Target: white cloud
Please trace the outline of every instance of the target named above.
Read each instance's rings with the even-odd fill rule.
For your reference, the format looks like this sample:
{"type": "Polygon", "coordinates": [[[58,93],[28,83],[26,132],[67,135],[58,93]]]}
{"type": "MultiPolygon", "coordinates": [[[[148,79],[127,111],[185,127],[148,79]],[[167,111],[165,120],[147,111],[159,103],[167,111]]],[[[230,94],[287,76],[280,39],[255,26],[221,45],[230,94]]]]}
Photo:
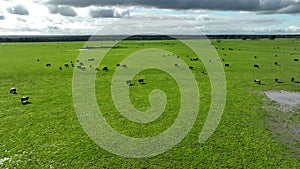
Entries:
{"type": "MultiPolygon", "coordinates": [[[[284,18],[270,17],[274,15],[257,15],[252,12],[246,12],[242,11],[217,14],[208,10],[198,9],[194,10],[159,9],[155,8],[125,6],[118,6],[102,7],[96,6],[80,7],[74,7],[74,5],[62,5],[55,7],[47,5],[45,0],[41,1],[35,0],[14,0],[3,2],[0,7],[0,35],[33,34],[59,34],[63,35],[68,34],[92,34],[119,19],[126,19],[127,21],[110,28],[110,32],[115,32],[128,24],[136,24],[129,29],[121,33],[133,34],[137,30],[148,32],[156,32],[163,28],[170,33],[180,33],[193,34],[193,28],[180,22],[172,22],[171,16],[175,16],[185,20],[199,29],[208,34],[228,34],[281,33],[300,33],[300,23],[294,21],[300,20],[299,15],[292,15],[295,17],[284,18]],[[28,15],[17,15],[10,13],[7,9],[18,5],[22,5],[28,11],[28,15]],[[150,23],[144,22],[140,15],[146,16],[150,23]]],[[[263,0],[262,7],[271,13],[277,10],[279,5],[281,11],[291,7],[292,0],[283,1],[277,0],[278,4],[273,4],[268,0],[263,0]]],[[[292,11],[292,8],[285,11],[292,11]]],[[[86,1],[81,3],[87,3],[86,1]]]]}

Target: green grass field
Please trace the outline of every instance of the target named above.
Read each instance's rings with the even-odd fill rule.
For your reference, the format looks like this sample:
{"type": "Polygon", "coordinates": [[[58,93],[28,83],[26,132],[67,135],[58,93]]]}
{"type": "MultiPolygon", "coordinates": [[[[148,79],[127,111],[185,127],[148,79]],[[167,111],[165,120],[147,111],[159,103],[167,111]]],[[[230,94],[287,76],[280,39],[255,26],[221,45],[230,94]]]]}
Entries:
{"type": "MultiPolygon", "coordinates": [[[[183,50],[178,42],[170,41],[125,41],[120,43],[121,48],[112,49],[99,67],[108,66],[110,70],[106,72],[101,70],[97,74],[95,83],[96,89],[97,102],[107,121],[114,129],[123,134],[133,137],[149,137],[154,136],[169,128],[177,117],[180,106],[180,95],[178,87],[170,75],[156,69],[148,69],[138,74],[134,79],[145,78],[147,84],[143,85],[135,84],[130,87],[130,99],[135,108],[141,111],[146,111],[149,106],[148,96],[151,91],[158,88],[165,92],[168,102],[164,114],[150,124],[140,124],[129,121],[118,113],[111,98],[110,83],[113,73],[116,69],[115,64],[120,62],[127,55],[138,49],[159,48],[172,51],[189,65],[196,67],[192,71],[197,81],[200,95],[200,107],[197,119],[192,129],[183,141],[167,152],[153,157],[139,159],[122,157],[113,154],[104,150],[91,140],[82,128],[77,118],[72,97],[72,89],[73,67],[65,68],[64,63],[75,62],[85,42],[25,43],[4,43],[0,44],[0,136],[0,163],[0,168],[300,168],[299,152],[279,140],[268,128],[271,117],[269,111],[264,108],[265,101],[262,92],[269,90],[283,90],[300,92],[300,83],[290,82],[292,77],[300,82],[300,62],[294,62],[295,57],[300,59],[300,40],[294,39],[229,40],[212,41],[221,59],[224,59],[223,65],[228,62],[230,67],[224,67],[227,85],[227,97],[224,113],[217,129],[211,137],[203,144],[198,143],[199,135],[210,107],[211,93],[210,83],[208,75],[201,74],[201,70],[205,70],[204,64],[200,62],[191,62],[186,55],[193,56],[192,52],[183,50]],[[21,105],[20,97],[29,95],[31,104],[21,105]],[[17,94],[13,95],[8,92],[11,87],[17,88],[17,94]],[[253,79],[261,79],[261,85],[253,83],[253,79]],[[278,78],[281,83],[275,83],[274,78],[278,78]],[[46,63],[51,63],[52,67],[46,67],[46,63]],[[259,69],[252,66],[259,63],[259,69]],[[279,66],[275,66],[274,62],[278,62],[279,66]]],[[[300,149],[299,142],[295,142],[294,146],[300,149]]],[[[104,45],[108,45],[112,42],[100,42],[104,45]]]]}

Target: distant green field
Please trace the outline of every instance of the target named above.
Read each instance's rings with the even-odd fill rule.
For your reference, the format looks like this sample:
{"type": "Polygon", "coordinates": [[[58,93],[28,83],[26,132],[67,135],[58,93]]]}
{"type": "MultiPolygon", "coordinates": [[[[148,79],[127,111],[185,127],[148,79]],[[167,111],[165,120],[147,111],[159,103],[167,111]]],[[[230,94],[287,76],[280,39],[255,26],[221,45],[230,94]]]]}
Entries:
{"type": "MultiPolygon", "coordinates": [[[[183,141],[167,152],[153,157],[140,159],[120,157],[104,150],[91,140],[82,128],[77,118],[73,103],[72,92],[72,85],[73,71],[78,64],[76,60],[80,53],[79,49],[85,46],[84,42],[26,43],[0,43],[0,50],[0,139],[0,168],[300,168],[300,162],[299,153],[282,142],[269,130],[266,119],[270,117],[268,110],[264,108],[264,98],[263,91],[272,90],[283,90],[300,92],[300,62],[294,62],[295,57],[300,59],[300,40],[294,39],[259,40],[213,40],[212,42],[221,59],[212,61],[231,65],[224,68],[227,86],[227,96],[225,109],[220,124],[210,139],[201,145],[198,141],[199,135],[210,107],[211,91],[209,76],[200,72],[205,69],[204,64],[199,61],[191,63],[190,58],[196,56],[190,51],[186,51],[175,41],[126,41],[119,43],[120,47],[111,50],[101,64],[95,80],[97,102],[107,121],[116,130],[131,137],[149,137],[154,136],[169,128],[177,117],[180,106],[180,92],[175,80],[169,75],[157,69],[149,69],[141,72],[133,79],[134,85],[130,87],[130,98],[132,103],[137,110],[146,111],[150,105],[148,98],[149,93],[154,89],[161,89],[166,95],[168,103],[164,113],[155,121],[149,124],[140,124],[132,122],[122,117],[115,108],[111,98],[110,83],[113,73],[116,69],[116,63],[120,63],[126,56],[136,50],[151,48],[159,48],[172,51],[189,65],[194,67],[193,74],[198,83],[200,98],[200,107],[197,119],[192,129],[183,141]],[[23,96],[29,96],[31,104],[22,105],[19,99],[23,96]],[[8,92],[11,87],[16,87],[18,94],[13,95],[8,92]],[[144,78],[147,84],[141,85],[135,82],[140,78],[144,78]],[[261,79],[261,86],[252,82],[256,79],[261,79]],[[103,66],[108,66],[109,71],[102,71],[103,66]],[[253,64],[258,64],[261,68],[254,68],[253,64]],[[277,77],[281,83],[274,83],[277,77]],[[64,67],[67,62],[70,66],[69,68],[64,67]],[[46,67],[47,63],[51,63],[51,67],[46,67]],[[293,76],[296,82],[290,82],[293,76]],[[71,67],[71,60],[75,66],[71,67]],[[278,61],[278,65],[273,64],[278,61]]],[[[100,42],[104,46],[108,46],[113,42],[100,42]]],[[[300,149],[299,142],[294,145],[300,149]]]]}

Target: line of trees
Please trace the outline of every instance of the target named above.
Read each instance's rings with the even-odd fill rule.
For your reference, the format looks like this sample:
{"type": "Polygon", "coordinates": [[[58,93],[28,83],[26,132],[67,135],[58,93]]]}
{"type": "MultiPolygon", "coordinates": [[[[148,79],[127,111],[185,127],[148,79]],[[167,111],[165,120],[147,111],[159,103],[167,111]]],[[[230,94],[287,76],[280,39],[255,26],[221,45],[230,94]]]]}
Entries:
{"type": "Polygon", "coordinates": [[[251,39],[251,40],[266,39],[274,40],[277,38],[295,38],[299,39],[300,38],[300,34],[296,35],[201,35],[197,36],[193,35],[176,35],[172,36],[158,35],[137,35],[131,36],[119,35],[121,36],[116,35],[108,36],[109,35],[103,36],[92,36],[88,35],[78,36],[77,35],[71,36],[20,36],[0,36],[0,42],[46,42],[73,41],[79,41],[98,40],[96,41],[103,40],[124,40],[122,39],[129,40],[162,40],[183,39],[202,39],[207,37],[209,39],[240,39],[244,40],[251,39]]]}

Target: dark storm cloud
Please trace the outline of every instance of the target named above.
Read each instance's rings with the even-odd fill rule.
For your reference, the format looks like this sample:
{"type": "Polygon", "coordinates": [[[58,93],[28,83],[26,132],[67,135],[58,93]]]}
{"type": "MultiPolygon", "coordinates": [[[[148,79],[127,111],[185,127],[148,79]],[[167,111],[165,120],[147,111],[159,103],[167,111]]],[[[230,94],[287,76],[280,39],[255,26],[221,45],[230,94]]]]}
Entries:
{"type": "Polygon", "coordinates": [[[180,9],[184,10],[189,9],[195,9],[218,10],[222,10],[245,11],[272,12],[277,13],[275,12],[282,13],[300,13],[300,9],[299,5],[300,3],[296,0],[84,0],[86,1],[78,0],[50,0],[47,4],[58,5],[64,5],[80,7],[97,6],[136,6],[151,7],[167,9],[180,9]]]}
{"type": "Polygon", "coordinates": [[[73,17],[77,16],[77,13],[70,7],[59,7],[51,5],[49,7],[48,5],[49,11],[53,14],[60,14],[60,15],[73,17]]]}
{"type": "Polygon", "coordinates": [[[119,18],[130,15],[128,11],[120,12],[119,12],[114,9],[99,9],[97,10],[91,10],[90,12],[90,16],[94,18],[119,18]]]}
{"type": "Polygon", "coordinates": [[[15,6],[7,8],[7,12],[12,13],[10,14],[23,15],[29,15],[29,13],[27,9],[23,6],[22,5],[19,5],[15,6]]]}

